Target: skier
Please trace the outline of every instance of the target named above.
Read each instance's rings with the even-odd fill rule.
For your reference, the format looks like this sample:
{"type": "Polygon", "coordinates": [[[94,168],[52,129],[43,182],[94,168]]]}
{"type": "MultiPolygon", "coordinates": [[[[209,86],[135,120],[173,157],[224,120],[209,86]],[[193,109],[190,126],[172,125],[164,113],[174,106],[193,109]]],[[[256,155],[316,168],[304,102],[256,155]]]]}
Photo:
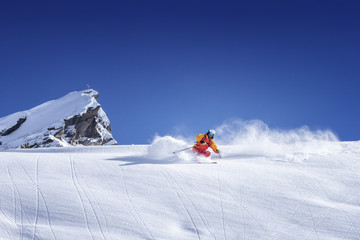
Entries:
{"type": "Polygon", "coordinates": [[[200,134],[196,136],[196,141],[198,141],[194,144],[192,149],[196,154],[205,156],[206,157],[210,157],[211,154],[208,150],[207,152],[208,147],[211,147],[214,152],[219,154],[220,152],[215,143],[213,140],[215,134],[215,130],[207,130],[209,131],[205,134],[200,134]]]}

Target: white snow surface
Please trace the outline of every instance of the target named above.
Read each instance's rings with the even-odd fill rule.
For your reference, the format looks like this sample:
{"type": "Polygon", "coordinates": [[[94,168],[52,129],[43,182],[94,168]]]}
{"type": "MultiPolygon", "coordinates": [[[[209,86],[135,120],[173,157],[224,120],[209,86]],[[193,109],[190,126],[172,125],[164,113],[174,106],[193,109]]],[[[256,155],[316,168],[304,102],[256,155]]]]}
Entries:
{"type": "Polygon", "coordinates": [[[249,131],[242,131],[237,142],[229,141],[232,137],[221,137],[227,128],[218,129],[218,143],[222,158],[212,152],[212,160],[218,164],[205,164],[208,160],[200,159],[204,164],[199,164],[190,150],[176,154],[172,152],[190,146],[192,142],[170,136],[156,137],[150,145],[136,145],[52,148],[23,150],[8,150],[0,154],[0,239],[100,239],[106,240],[129,239],[254,239],[282,240],[293,239],[360,239],[360,142],[340,142],[327,132],[310,132],[307,128],[284,132],[267,129],[260,121],[246,125],[249,131]]]}

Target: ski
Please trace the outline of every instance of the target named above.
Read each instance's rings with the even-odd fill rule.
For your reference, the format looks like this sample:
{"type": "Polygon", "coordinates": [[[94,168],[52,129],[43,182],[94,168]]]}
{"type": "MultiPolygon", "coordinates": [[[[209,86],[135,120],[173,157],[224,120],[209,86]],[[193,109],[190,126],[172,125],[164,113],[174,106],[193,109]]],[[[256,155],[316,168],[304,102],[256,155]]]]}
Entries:
{"type": "Polygon", "coordinates": [[[203,157],[195,154],[195,162],[198,164],[217,164],[217,161],[214,161],[210,158],[203,157]]]}
{"type": "Polygon", "coordinates": [[[217,162],[216,161],[204,162],[198,161],[197,164],[217,164],[217,162]]]}

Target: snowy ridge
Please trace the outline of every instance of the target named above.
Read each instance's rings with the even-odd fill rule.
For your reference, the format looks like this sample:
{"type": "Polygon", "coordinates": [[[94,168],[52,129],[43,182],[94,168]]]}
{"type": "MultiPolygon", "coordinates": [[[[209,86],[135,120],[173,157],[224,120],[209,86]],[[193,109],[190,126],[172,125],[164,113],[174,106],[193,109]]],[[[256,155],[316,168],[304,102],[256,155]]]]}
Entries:
{"type": "MultiPolygon", "coordinates": [[[[70,93],[63,97],[56,100],[49,101],[29,110],[13,114],[6,117],[0,118],[0,149],[16,148],[27,144],[31,147],[43,147],[76,145],[73,140],[75,135],[81,134],[75,130],[76,124],[66,126],[66,122],[77,116],[83,116],[89,112],[97,110],[94,113],[97,122],[96,127],[98,134],[106,144],[116,144],[116,141],[113,139],[110,130],[110,122],[105,113],[101,108],[101,106],[96,100],[98,92],[94,90],[87,90],[83,91],[70,93]],[[19,122],[22,118],[23,122],[19,122]],[[63,134],[67,131],[68,134],[63,134]]],[[[92,137],[84,136],[90,139],[92,137]]]]}
{"type": "MultiPolygon", "coordinates": [[[[222,144],[221,138],[230,139],[219,132],[218,145],[222,152],[222,160],[214,153],[211,158],[219,163],[206,165],[197,164],[191,151],[187,151],[174,155],[172,151],[191,145],[191,141],[169,136],[156,137],[151,145],[107,146],[8,150],[0,153],[1,204],[0,213],[0,239],[182,239],[267,239],[271,240],[304,239],[360,239],[360,189],[359,176],[360,142],[341,142],[326,138],[324,133],[307,132],[316,137],[303,139],[296,137],[297,141],[284,141],[291,132],[282,132],[278,137],[276,148],[268,152],[266,145],[251,145],[252,138],[242,139],[242,144],[222,144]]],[[[266,134],[271,138],[271,134],[259,131],[260,136],[266,134]]]]}

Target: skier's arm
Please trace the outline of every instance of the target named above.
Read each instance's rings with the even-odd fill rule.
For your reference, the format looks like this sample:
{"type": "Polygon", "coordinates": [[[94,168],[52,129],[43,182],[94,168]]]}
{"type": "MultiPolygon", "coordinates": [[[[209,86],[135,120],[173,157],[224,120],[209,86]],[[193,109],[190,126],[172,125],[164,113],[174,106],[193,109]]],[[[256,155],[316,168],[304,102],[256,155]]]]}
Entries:
{"type": "Polygon", "coordinates": [[[219,151],[217,147],[217,146],[213,140],[211,143],[211,146],[210,146],[213,150],[214,152],[218,153],[219,151]]]}

